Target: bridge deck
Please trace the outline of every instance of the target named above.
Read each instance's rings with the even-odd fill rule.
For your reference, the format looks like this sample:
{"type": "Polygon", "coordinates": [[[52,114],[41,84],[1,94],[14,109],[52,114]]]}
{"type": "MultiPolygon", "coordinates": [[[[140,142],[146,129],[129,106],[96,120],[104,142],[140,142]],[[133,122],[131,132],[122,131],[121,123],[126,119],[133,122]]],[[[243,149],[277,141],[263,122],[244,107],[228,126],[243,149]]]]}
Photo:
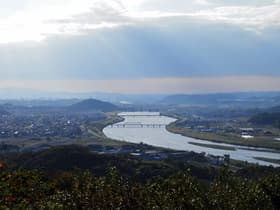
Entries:
{"type": "Polygon", "coordinates": [[[118,116],[125,117],[149,117],[162,116],[160,115],[120,115],[118,116]]]}
{"type": "Polygon", "coordinates": [[[129,128],[127,127],[136,128],[151,127],[153,127],[151,128],[166,126],[167,124],[154,123],[150,124],[142,123],[121,123],[123,124],[119,124],[111,125],[111,127],[118,128],[129,128]]]}

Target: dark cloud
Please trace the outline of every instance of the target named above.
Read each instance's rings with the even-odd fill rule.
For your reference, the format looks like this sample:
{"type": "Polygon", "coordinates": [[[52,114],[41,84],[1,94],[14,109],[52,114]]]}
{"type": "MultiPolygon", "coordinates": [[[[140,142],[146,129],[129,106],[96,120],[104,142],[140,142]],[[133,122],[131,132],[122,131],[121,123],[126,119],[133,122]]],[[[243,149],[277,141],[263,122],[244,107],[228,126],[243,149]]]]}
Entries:
{"type": "Polygon", "coordinates": [[[191,20],[185,20],[173,18],[168,20],[157,20],[150,24],[145,23],[112,29],[103,29],[92,31],[80,36],[54,36],[43,42],[32,45],[28,44],[1,45],[0,50],[0,77],[7,79],[90,79],[111,79],[161,77],[215,76],[246,75],[261,75],[280,76],[278,57],[280,51],[279,30],[267,31],[260,35],[245,31],[239,28],[221,24],[206,24],[202,22],[191,20]]]}

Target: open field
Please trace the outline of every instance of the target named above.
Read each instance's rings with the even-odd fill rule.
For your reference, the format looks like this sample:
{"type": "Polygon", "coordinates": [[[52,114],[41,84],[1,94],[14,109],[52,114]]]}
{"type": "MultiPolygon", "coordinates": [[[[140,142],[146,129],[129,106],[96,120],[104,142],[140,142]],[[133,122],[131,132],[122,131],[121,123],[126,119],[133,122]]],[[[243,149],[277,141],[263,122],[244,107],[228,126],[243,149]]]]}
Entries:
{"type": "Polygon", "coordinates": [[[235,149],[234,147],[226,146],[218,145],[206,144],[191,142],[189,144],[197,145],[198,146],[210,148],[217,149],[225,150],[234,151],[235,149]]]}
{"type": "Polygon", "coordinates": [[[280,156],[279,159],[274,159],[259,157],[255,157],[256,159],[269,162],[273,163],[280,164],[280,156]]]}

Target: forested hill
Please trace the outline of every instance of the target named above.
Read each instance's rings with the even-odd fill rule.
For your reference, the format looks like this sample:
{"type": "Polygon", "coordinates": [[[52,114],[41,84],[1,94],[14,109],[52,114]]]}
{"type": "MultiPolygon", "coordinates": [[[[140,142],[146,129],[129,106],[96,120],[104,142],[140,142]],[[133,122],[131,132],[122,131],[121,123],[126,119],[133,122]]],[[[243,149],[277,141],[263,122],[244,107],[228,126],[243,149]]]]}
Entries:
{"type": "Polygon", "coordinates": [[[272,113],[276,112],[280,113],[280,104],[279,106],[275,106],[267,109],[266,111],[268,112],[272,112],[272,113]]]}
{"type": "Polygon", "coordinates": [[[84,111],[101,111],[106,112],[115,111],[119,109],[117,106],[111,103],[98,100],[94,99],[87,99],[72,105],[68,107],[68,110],[73,111],[83,112],[84,111]]]}
{"type": "Polygon", "coordinates": [[[275,107],[268,108],[263,110],[262,112],[255,115],[250,118],[249,121],[250,122],[257,125],[268,125],[280,128],[280,106],[273,106],[275,107]]]}
{"type": "Polygon", "coordinates": [[[166,104],[175,104],[198,105],[220,105],[218,104],[225,105],[249,106],[256,107],[254,106],[262,107],[275,106],[280,104],[280,92],[275,92],[271,93],[269,92],[265,93],[261,93],[255,92],[257,93],[226,93],[204,94],[185,94],[171,95],[164,98],[159,103],[166,104]]]}
{"type": "MultiPolygon", "coordinates": [[[[125,157],[117,157],[113,155],[92,155],[86,149],[74,147],[67,147],[52,150],[47,152],[31,153],[26,156],[18,156],[22,159],[19,167],[15,166],[19,159],[14,162],[0,157],[0,209],[117,209],[191,209],[195,210],[234,209],[257,209],[264,210],[269,209],[276,210],[280,208],[280,182],[279,169],[270,167],[263,167],[257,166],[243,169],[233,172],[226,168],[219,169],[209,168],[215,175],[213,180],[209,182],[202,181],[191,175],[194,169],[182,167],[183,163],[179,163],[180,172],[169,168],[171,163],[156,161],[149,163],[135,159],[125,159],[125,157]],[[152,179],[144,182],[135,181],[135,176],[145,179],[141,174],[151,175],[153,171],[152,179]],[[51,173],[47,173],[45,169],[51,166],[56,166],[62,170],[51,173]],[[100,176],[95,176],[97,171],[106,168],[107,173],[100,176]],[[91,161],[92,170],[85,170],[84,160],[88,165],[91,161]],[[41,167],[36,167],[40,163],[44,163],[41,167]],[[163,176],[162,170],[168,172],[163,176]],[[35,166],[36,170],[31,169],[35,166]],[[65,162],[65,166],[61,163],[65,162]]],[[[205,174],[201,171],[201,175],[205,174]]]]}

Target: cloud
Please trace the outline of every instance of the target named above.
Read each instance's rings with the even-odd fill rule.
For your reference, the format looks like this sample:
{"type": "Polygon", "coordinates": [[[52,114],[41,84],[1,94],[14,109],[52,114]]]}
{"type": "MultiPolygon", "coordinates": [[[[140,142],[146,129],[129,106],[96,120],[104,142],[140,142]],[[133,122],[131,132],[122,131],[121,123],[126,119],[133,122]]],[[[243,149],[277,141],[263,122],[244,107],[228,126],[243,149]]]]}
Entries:
{"type": "Polygon", "coordinates": [[[212,4],[208,1],[206,0],[195,0],[195,3],[199,5],[208,6],[212,4]]]}
{"type": "Polygon", "coordinates": [[[260,31],[266,28],[271,27],[280,27],[280,4],[276,3],[270,5],[254,6],[218,6],[200,10],[192,12],[176,12],[152,11],[141,11],[139,12],[135,11],[124,14],[128,17],[136,19],[148,20],[154,18],[169,18],[176,17],[189,18],[201,20],[208,22],[220,23],[239,26],[244,29],[248,30],[256,31],[260,31]]]}
{"type": "Polygon", "coordinates": [[[208,23],[212,22],[238,26],[246,30],[248,30],[260,32],[269,27],[280,27],[280,5],[279,0],[270,1],[265,4],[231,5],[215,1],[205,0],[193,0],[186,2],[182,0],[167,1],[137,0],[133,1],[123,0],[65,0],[57,1],[51,0],[47,1],[27,0],[16,8],[16,1],[14,0],[6,4],[5,9],[0,9],[6,16],[0,16],[0,43],[16,42],[33,40],[34,41],[40,41],[45,39],[51,35],[76,35],[83,34],[89,30],[95,30],[105,28],[113,28],[142,23],[145,22],[150,23],[156,19],[179,18],[184,19],[199,20],[208,23]],[[166,7],[161,7],[162,3],[166,7]]]}
{"type": "MultiPolygon", "coordinates": [[[[75,35],[80,34],[80,31],[87,29],[94,29],[115,27],[117,23],[109,23],[103,20],[91,25],[90,22],[81,23],[76,21],[67,22],[63,23],[58,21],[65,19],[74,17],[80,14],[84,14],[89,12],[91,7],[97,5],[102,0],[79,0],[81,1],[73,0],[68,1],[64,0],[57,1],[51,0],[46,1],[30,0],[25,0],[25,4],[18,10],[12,9],[17,2],[13,0],[10,4],[6,3],[6,10],[13,10],[5,16],[0,18],[0,43],[5,43],[29,41],[39,41],[43,40],[49,36],[58,34],[75,35]]],[[[0,8],[0,13],[4,9],[0,8]]]]}
{"type": "Polygon", "coordinates": [[[191,14],[195,17],[213,21],[231,24],[238,25],[245,28],[255,29],[258,30],[273,26],[280,26],[280,6],[275,4],[273,5],[255,7],[257,6],[241,6],[219,7],[212,9],[204,10],[191,14]]]}
{"type": "Polygon", "coordinates": [[[43,42],[33,43],[20,43],[8,44],[0,46],[0,78],[11,79],[32,79],[37,80],[41,78],[53,80],[74,79],[80,80],[87,79],[130,79],[152,77],[226,76],[243,75],[263,75],[276,76],[280,75],[279,55],[280,51],[279,30],[265,32],[270,35],[257,36],[256,34],[241,30],[239,27],[231,27],[223,25],[207,24],[191,21],[187,22],[179,18],[159,19],[148,23],[144,22],[124,27],[118,27],[87,31],[81,36],[54,36],[43,42]]]}
{"type": "MultiPolygon", "coordinates": [[[[122,3],[118,1],[112,4],[112,1],[99,3],[92,7],[90,12],[71,17],[71,19],[68,19],[68,24],[74,23],[79,24],[93,24],[114,23],[115,26],[121,26],[134,24],[135,25],[145,22],[149,23],[157,19],[177,18],[203,21],[207,23],[220,23],[238,26],[246,30],[260,32],[269,27],[280,27],[280,6],[279,1],[277,1],[267,4],[256,6],[257,5],[223,6],[219,4],[215,4],[205,0],[194,0],[193,3],[203,6],[208,6],[207,8],[201,7],[199,10],[194,8],[191,10],[178,7],[177,10],[169,11],[158,9],[145,10],[138,1],[139,8],[127,7],[126,3],[122,3]]],[[[177,3],[181,1],[175,1],[175,5],[177,3]]]]}

